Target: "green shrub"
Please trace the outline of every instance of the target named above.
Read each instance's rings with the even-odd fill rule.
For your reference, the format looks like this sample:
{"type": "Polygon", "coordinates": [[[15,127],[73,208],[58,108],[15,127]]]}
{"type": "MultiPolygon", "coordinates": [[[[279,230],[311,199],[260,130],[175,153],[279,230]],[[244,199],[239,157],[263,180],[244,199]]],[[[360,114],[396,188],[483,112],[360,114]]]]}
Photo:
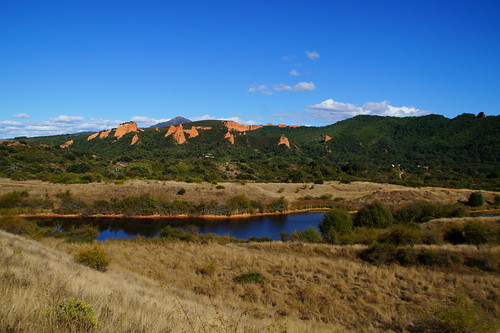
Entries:
{"type": "Polygon", "coordinates": [[[470,299],[463,295],[459,295],[450,305],[442,306],[435,310],[429,315],[418,320],[412,331],[417,332],[440,333],[484,333],[497,332],[500,327],[498,321],[480,307],[474,304],[470,299]]]}
{"type": "Polygon", "coordinates": [[[83,225],[78,228],[74,228],[70,230],[65,233],[66,237],[69,242],[80,243],[92,243],[96,238],[99,234],[99,232],[97,228],[89,225],[83,225]]]}
{"type": "Polygon", "coordinates": [[[0,228],[8,232],[21,235],[26,234],[31,234],[35,233],[37,227],[35,222],[29,221],[25,219],[16,217],[11,217],[5,216],[7,217],[0,217],[0,228]]]}
{"type": "Polygon", "coordinates": [[[318,243],[322,241],[322,239],[321,235],[316,228],[312,227],[311,227],[301,232],[297,231],[294,231],[291,236],[291,240],[293,241],[297,241],[311,243],[318,243]]]}
{"type": "Polygon", "coordinates": [[[323,194],[325,195],[321,195],[319,198],[323,200],[329,200],[331,199],[333,195],[331,194],[323,194]]]}
{"type": "Polygon", "coordinates": [[[443,239],[444,237],[444,240],[455,245],[465,243],[465,237],[463,233],[463,228],[457,224],[456,223],[452,223],[445,228],[443,239]]]}
{"type": "Polygon", "coordinates": [[[421,229],[402,225],[397,225],[392,227],[387,235],[383,236],[381,240],[398,246],[407,245],[412,246],[421,239],[421,229]]]}
{"type": "Polygon", "coordinates": [[[244,274],[238,276],[233,279],[234,282],[243,284],[248,283],[262,284],[264,281],[264,279],[261,273],[256,272],[253,272],[244,274]]]}
{"type": "Polygon", "coordinates": [[[387,264],[397,261],[397,256],[398,248],[392,244],[384,243],[382,244],[375,244],[360,253],[360,258],[365,261],[369,262],[376,265],[387,264]]]}
{"type": "Polygon", "coordinates": [[[25,200],[29,195],[27,191],[17,192],[19,191],[13,191],[4,194],[0,196],[0,208],[7,208],[22,207],[24,203],[25,200]]]}
{"type": "Polygon", "coordinates": [[[267,211],[272,212],[283,212],[288,210],[289,208],[289,203],[284,197],[280,197],[280,198],[274,200],[268,205],[267,206],[267,211]]]}
{"type": "Polygon", "coordinates": [[[108,256],[104,250],[98,246],[95,246],[91,248],[84,249],[77,253],[75,256],[76,261],[84,265],[99,271],[106,271],[108,266],[109,266],[110,260],[108,256]]]}
{"type": "Polygon", "coordinates": [[[186,192],[187,191],[183,188],[180,188],[177,193],[177,195],[184,195],[186,192]]]}
{"type": "Polygon", "coordinates": [[[194,242],[198,239],[198,235],[194,232],[186,232],[178,228],[175,228],[167,225],[162,229],[160,233],[160,237],[173,240],[179,240],[189,242],[194,242]]]}
{"type": "Polygon", "coordinates": [[[351,217],[346,211],[338,208],[335,208],[330,210],[325,214],[320,223],[318,227],[323,236],[325,236],[333,232],[341,234],[349,233],[352,229],[353,225],[351,217]]]}
{"type": "Polygon", "coordinates": [[[366,227],[385,228],[393,224],[394,220],[393,216],[389,209],[379,202],[374,202],[361,209],[357,214],[355,220],[355,226],[362,227],[366,227]]]}
{"type": "Polygon", "coordinates": [[[219,190],[221,189],[225,189],[225,186],[221,185],[217,185],[215,188],[219,190]]]}
{"type": "Polygon", "coordinates": [[[96,318],[93,307],[81,300],[72,297],[61,301],[55,306],[47,310],[46,314],[51,320],[55,321],[58,325],[62,325],[71,331],[91,331],[97,328],[99,324],[96,318]]]}
{"type": "Polygon", "coordinates": [[[486,243],[490,241],[493,237],[486,223],[478,221],[470,221],[465,224],[463,230],[463,234],[465,243],[470,244],[478,245],[486,243]]]}
{"type": "Polygon", "coordinates": [[[209,262],[202,266],[203,267],[198,268],[196,272],[199,274],[208,276],[212,276],[214,275],[217,268],[217,267],[216,263],[212,262],[209,262]]]}
{"type": "Polygon", "coordinates": [[[471,193],[467,202],[467,205],[473,207],[479,207],[483,205],[483,196],[481,192],[474,192],[472,193],[471,193]]]}

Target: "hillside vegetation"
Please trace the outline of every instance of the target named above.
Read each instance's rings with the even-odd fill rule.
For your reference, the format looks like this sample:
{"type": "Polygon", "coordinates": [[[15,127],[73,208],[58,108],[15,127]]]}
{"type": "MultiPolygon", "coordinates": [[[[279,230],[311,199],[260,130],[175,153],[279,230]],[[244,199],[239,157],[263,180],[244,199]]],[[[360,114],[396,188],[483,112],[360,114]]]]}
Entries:
{"type": "Polygon", "coordinates": [[[500,159],[499,115],[478,119],[471,114],[464,114],[453,119],[437,115],[403,118],[368,116],[359,116],[324,127],[289,127],[269,126],[245,131],[229,130],[224,122],[212,120],[184,124],[186,131],[195,127],[199,128],[197,136],[185,133],[186,141],[179,145],[172,135],[165,137],[170,128],[150,128],[128,133],[118,139],[112,135],[88,140],[90,134],[75,134],[6,140],[0,145],[0,177],[8,177],[16,180],[39,179],[59,183],[82,183],[136,179],[173,180],[191,182],[207,181],[216,183],[222,181],[294,183],[335,180],[347,183],[356,180],[382,182],[413,186],[437,186],[461,188],[500,190],[498,167],[500,159]],[[278,143],[283,136],[289,141],[290,147],[278,143]],[[229,134],[233,136],[234,145],[230,141],[229,134]]]}

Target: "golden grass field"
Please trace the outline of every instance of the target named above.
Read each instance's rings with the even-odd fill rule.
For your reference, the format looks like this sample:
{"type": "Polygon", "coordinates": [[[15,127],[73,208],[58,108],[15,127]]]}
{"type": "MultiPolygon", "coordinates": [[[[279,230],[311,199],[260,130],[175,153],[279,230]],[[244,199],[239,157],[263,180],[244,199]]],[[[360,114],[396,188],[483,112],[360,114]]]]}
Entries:
{"type": "MultiPolygon", "coordinates": [[[[90,245],[69,243],[61,239],[46,238],[40,242],[0,231],[0,330],[7,332],[52,332],[71,331],[71,327],[62,326],[45,315],[46,310],[69,296],[81,299],[94,307],[100,325],[96,331],[103,332],[407,332],[413,323],[437,307],[446,304],[458,294],[464,294],[475,303],[498,318],[500,314],[500,278],[498,274],[471,269],[443,269],[420,266],[406,267],[397,265],[374,266],[358,259],[357,254],[364,246],[339,246],[324,244],[305,244],[296,242],[248,243],[231,243],[217,242],[191,243],[161,239],[124,241],[117,240],[104,242],[100,245],[112,259],[109,271],[99,272],[76,263],[71,255],[90,245]],[[233,281],[234,277],[247,272],[260,272],[264,278],[263,284],[238,284],[233,281]]],[[[500,254],[500,247],[489,247],[440,245],[427,247],[455,252],[500,254]]]]}
{"type": "MultiPolygon", "coordinates": [[[[498,272],[463,266],[403,266],[396,264],[376,266],[360,260],[358,254],[367,247],[360,245],[343,246],[295,242],[241,243],[225,241],[221,238],[196,242],[162,239],[109,240],[101,243],[94,241],[112,260],[107,272],[100,272],[77,263],[73,256],[92,245],[68,242],[60,238],[29,239],[0,231],[0,332],[83,332],[89,330],[59,322],[47,313],[63,299],[74,297],[92,305],[99,325],[94,331],[103,332],[404,332],[410,332],[414,324],[429,316],[438,308],[449,304],[460,295],[464,295],[485,312],[500,319],[500,276],[498,272]],[[258,271],[263,276],[264,282],[242,284],[234,281],[235,276],[258,271]]],[[[328,182],[324,184],[222,183],[225,189],[218,189],[212,184],[134,180],[123,183],[55,184],[38,181],[14,181],[0,178],[0,195],[12,191],[28,190],[30,198],[50,198],[57,202],[57,194],[68,190],[76,197],[88,203],[101,199],[119,198],[147,193],[165,200],[181,199],[198,203],[214,200],[223,202],[242,192],[252,200],[267,201],[283,196],[291,202],[307,196],[317,197],[327,194],[357,207],[376,199],[392,206],[419,200],[446,203],[466,201],[472,191],[436,188],[409,188],[395,185],[358,182],[347,184],[328,182]],[[180,187],[187,190],[183,196],[176,195],[180,187]]],[[[466,255],[500,258],[500,247],[491,245],[474,246],[468,245],[453,246],[449,245],[419,245],[415,247],[466,255]]],[[[436,230],[444,223],[466,223],[469,218],[433,220],[422,225],[423,229],[436,230]]],[[[497,192],[481,191],[486,202],[492,202],[497,192]]]]}
{"type": "MultiPolygon", "coordinates": [[[[91,203],[100,199],[121,198],[133,195],[150,194],[160,199],[169,200],[185,200],[197,203],[212,201],[224,202],[238,194],[246,194],[250,199],[265,202],[284,196],[290,203],[306,196],[317,197],[324,195],[330,195],[334,198],[340,198],[344,201],[355,206],[361,206],[366,203],[377,200],[390,205],[399,205],[418,200],[446,203],[455,203],[459,201],[466,201],[473,190],[463,189],[452,189],[427,187],[417,188],[406,187],[397,185],[365,182],[354,182],[347,184],[331,181],[323,184],[303,183],[248,183],[244,184],[232,182],[217,184],[224,186],[224,189],[216,189],[216,185],[208,183],[188,183],[172,181],[142,180],[127,180],[123,184],[107,183],[73,184],[56,184],[36,180],[18,181],[2,178],[0,182],[0,195],[13,191],[28,191],[32,199],[48,197],[54,199],[57,193],[69,191],[77,198],[87,203],[91,203]],[[187,192],[181,196],[176,193],[183,187],[187,192]]],[[[493,202],[494,196],[499,192],[481,191],[486,202],[493,202]]]]}

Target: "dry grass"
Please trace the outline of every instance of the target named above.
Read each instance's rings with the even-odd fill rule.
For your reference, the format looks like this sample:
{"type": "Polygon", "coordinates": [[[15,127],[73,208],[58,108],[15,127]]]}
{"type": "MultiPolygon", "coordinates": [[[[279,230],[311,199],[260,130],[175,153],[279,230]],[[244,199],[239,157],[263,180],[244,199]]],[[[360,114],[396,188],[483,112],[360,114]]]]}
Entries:
{"type": "MultiPolygon", "coordinates": [[[[403,204],[417,200],[425,200],[446,203],[455,203],[459,201],[466,201],[473,190],[465,190],[434,188],[411,188],[397,185],[362,182],[355,182],[348,184],[344,184],[337,182],[327,182],[323,184],[269,183],[247,183],[243,185],[239,183],[220,183],[225,189],[216,189],[216,185],[208,183],[187,183],[171,181],[141,180],[129,180],[122,184],[108,183],[74,184],[57,184],[44,182],[36,180],[24,181],[15,181],[3,178],[0,182],[0,195],[15,190],[27,190],[32,198],[39,199],[48,197],[57,201],[56,194],[69,190],[77,198],[87,203],[91,203],[99,199],[121,198],[132,195],[149,194],[162,199],[171,200],[185,200],[199,203],[213,200],[221,202],[225,202],[236,195],[244,193],[251,199],[264,202],[284,196],[290,203],[306,196],[319,197],[323,195],[330,195],[334,198],[342,198],[346,202],[359,206],[367,202],[378,200],[391,205],[403,204]],[[187,192],[183,195],[176,195],[180,188],[184,188],[187,192]]],[[[482,191],[485,201],[493,201],[494,195],[500,193],[482,191]]]]}
{"type": "MultiPolygon", "coordinates": [[[[359,332],[406,331],[416,318],[451,299],[458,293],[464,293],[475,302],[498,317],[500,313],[500,279],[498,274],[472,270],[458,270],[448,271],[423,267],[373,266],[357,259],[357,255],[363,247],[274,242],[270,243],[222,244],[212,243],[200,244],[158,240],[108,241],[101,244],[112,259],[110,274],[125,274],[115,278],[126,289],[130,276],[138,276],[150,285],[148,293],[161,294],[161,286],[168,286],[183,303],[189,301],[197,316],[208,318],[215,309],[234,326],[237,320],[240,331],[249,332],[260,325],[259,331],[263,331],[272,322],[280,323],[289,332],[354,331],[359,332]],[[264,278],[264,284],[239,284],[232,281],[235,277],[248,272],[260,272],[264,278]],[[240,314],[247,314],[240,319],[240,314]]],[[[461,252],[487,251],[499,255],[499,247],[482,249],[472,246],[439,246],[429,246],[429,249],[438,249],[461,252]]],[[[45,243],[64,252],[73,253],[78,252],[82,245],[47,239],[45,243]]],[[[186,324],[186,320],[182,316],[174,318],[186,324]]],[[[110,302],[112,307],[121,306],[110,302]]],[[[173,312],[170,308],[161,311],[173,312]]]]}

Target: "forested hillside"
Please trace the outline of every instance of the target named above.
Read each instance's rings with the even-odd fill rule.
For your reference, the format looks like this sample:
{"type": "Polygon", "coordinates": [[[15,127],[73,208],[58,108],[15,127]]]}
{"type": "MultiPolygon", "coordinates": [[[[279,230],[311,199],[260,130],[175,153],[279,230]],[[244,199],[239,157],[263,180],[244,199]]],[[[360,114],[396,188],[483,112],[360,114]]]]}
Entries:
{"type": "Polygon", "coordinates": [[[413,186],[437,186],[475,188],[500,190],[498,169],[500,158],[500,116],[477,118],[472,114],[464,114],[452,119],[437,115],[404,118],[369,116],[359,116],[324,127],[268,126],[247,126],[225,121],[200,121],[162,128],[133,129],[120,136],[117,130],[100,132],[93,135],[75,134],[6,140],[0,145],[0,176],[16,179],[41,179],[56,182],[90,182],[136,178],[191,181],[220,181],[225,180],[279,182],[321,182],[325,180],[339,180],[345,182],[360,180],[394,183],[413,186]]]}

